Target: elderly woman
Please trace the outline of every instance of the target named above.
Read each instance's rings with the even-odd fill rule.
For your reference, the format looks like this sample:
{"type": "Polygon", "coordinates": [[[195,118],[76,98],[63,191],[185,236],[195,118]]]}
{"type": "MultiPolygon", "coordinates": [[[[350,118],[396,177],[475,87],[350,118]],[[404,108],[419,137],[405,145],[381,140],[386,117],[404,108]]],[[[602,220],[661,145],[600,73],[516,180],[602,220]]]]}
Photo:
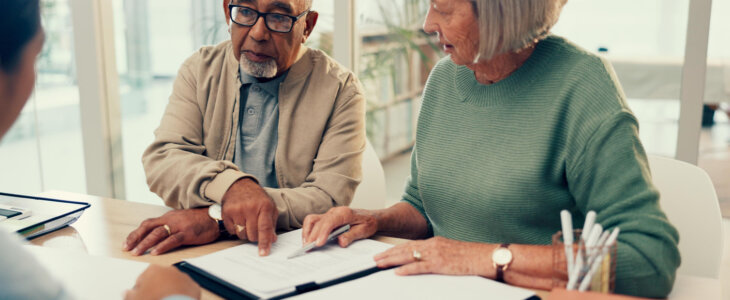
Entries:
{"type": "Polygon", "coordinates": [[[637,121],[628,107],[615,75],[607,62],[560,37],[548,35],[566,0],[432,0],[424,26],[425,32],[436,32],[444,51],[449,54],[434,67],[426,85],[417,130],[417,141],[411,158],[411,173],[401,202],[384,210],[369,211],[338,207],[323,215],[311,215],[304,221],[303,242],[317,241],[321,245],[333,228],[346,224],[352,224],[351,231],[339,237],[340,246],[377,234],[417,240],[393,248],[374,257],[379,267],[400,266],[396,272],[401,275],[427,273],[479,275],[517,285],[546,289],[551,287],[553,253],[550,236],[561,229],[560,210],[567,209],[572,213],[576,227],[582,224],[588,211],[597,211],[596,221],[606,228],[621,227],[618,240],[615,292],[652,297],[665,297],[671,290],[680,258],[677,247],[678,234],[658,205],[658,192],[652,185],[646,155],[639,139],[637,121]],[[511,260],[491,261],[496,249],[502,253],[511,252],[511,260]]]}

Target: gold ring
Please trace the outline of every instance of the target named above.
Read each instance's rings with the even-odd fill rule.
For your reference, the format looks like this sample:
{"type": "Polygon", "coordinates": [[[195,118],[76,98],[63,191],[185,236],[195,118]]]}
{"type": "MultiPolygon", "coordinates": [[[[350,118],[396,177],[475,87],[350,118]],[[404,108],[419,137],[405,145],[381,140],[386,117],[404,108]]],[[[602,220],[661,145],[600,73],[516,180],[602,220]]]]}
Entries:
{"type": "Polygon", "coordinates": [[[236,225],[236,234],[237,234],[245,230],[245,226],[241,225],[236,225]]]}
{"type": "Polygon", "coordinates": [[[164,223],[163,227],[167,232],[169,237],[171,234],[171,229],[166,223],[165,225],[164,223]]]}
{"type": "Polygon", "coordinates": [[[422,256],[421,252],[417,251],[419,250],[414,250],[412,254],[412,256],[415,260],[416,261],[420,261],[422,260],[422,256]]]}

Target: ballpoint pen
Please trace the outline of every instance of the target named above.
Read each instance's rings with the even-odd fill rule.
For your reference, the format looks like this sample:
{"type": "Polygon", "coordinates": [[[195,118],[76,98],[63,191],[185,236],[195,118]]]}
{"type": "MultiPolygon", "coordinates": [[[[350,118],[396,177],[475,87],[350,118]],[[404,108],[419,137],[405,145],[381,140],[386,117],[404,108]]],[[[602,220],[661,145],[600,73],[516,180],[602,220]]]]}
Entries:
{"type": "Polygon", "coordinates": [[[578,290],[582,292],[582,291],[586,291],[592,280],[592,278],[597,271],[601,264],[605,256],[616,241],[618,235],[620,230],[617,226],[605,241],[604,245],[600,245],[600,252],[593,262],[589,266],[589,270],[585,276],[579,284],[578,290]]]}
{"type": "MultiPolygon", "coordinates": [[[[288,256],[287,259],[289,259],[297,257],[305,254],[309,251],[319,247],[316,247],[316,242],[311,242],[296,251],[288,256]]],[[[330,241],[336,238],[340,235],[350,230],[350,225],[348,224],[339,228],[334,231],[329,235],[325,244],[330,241]]]]}
{"type": "Polygon", "coordinates": [[[573,256],[573,237],[572,219],[569,211],[563,210],[561,213],[561,221],[562,225],[563,237],[567,266],[567,274],[571,275],[573,268],[574,263],[573,256]]]}

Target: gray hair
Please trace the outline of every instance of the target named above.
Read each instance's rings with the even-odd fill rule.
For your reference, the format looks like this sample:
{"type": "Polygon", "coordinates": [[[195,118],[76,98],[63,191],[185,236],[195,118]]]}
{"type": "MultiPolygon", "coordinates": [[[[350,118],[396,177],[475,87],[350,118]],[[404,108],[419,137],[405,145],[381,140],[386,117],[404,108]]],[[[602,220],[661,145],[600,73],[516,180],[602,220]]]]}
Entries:
{"type": "Polygon", "coordinates": [[[551,28],[557,21],[563,6],[567,0],[471,0],[474,6],[479,28],[479,50],[475,60],[489,60],[498,54],[520,50],[533,45],[547,36],[551,28]]]}

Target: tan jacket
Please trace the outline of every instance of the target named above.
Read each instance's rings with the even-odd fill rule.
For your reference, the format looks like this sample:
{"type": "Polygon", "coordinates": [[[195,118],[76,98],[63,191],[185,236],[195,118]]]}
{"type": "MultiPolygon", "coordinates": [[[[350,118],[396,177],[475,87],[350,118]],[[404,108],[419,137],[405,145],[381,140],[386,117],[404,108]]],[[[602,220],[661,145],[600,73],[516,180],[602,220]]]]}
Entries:
{"type": "MultiPolygon", "coordinates": [[[[304,49],[305,53],[290,69],[286,78],[279,88],[279,109],[278,142],[275,157],[275,170],[280,189],[265,188],[275,203],[279,213],[277,227],[283,229],[300,228],[305,216],[311,213],[322,213],[334,206],[348,205],[361,178],[361,160],[365,145],[365,101],[359,82],[352,73],[318,50],[304,49]]],[[[239,119],[240,92],[239,65],[235,58],[230,41],[214,46],[204,47],[185,61],[178,73],[169,102],[159,127],[155,132],[155,139],[145,152],[142,159],[150,189],[161,197],[168,206],[175,208],[194,208],[221,202],[224,194],[236,180],[250,175],[241,172],[232,161],[234,153],[239,119]]]]}

